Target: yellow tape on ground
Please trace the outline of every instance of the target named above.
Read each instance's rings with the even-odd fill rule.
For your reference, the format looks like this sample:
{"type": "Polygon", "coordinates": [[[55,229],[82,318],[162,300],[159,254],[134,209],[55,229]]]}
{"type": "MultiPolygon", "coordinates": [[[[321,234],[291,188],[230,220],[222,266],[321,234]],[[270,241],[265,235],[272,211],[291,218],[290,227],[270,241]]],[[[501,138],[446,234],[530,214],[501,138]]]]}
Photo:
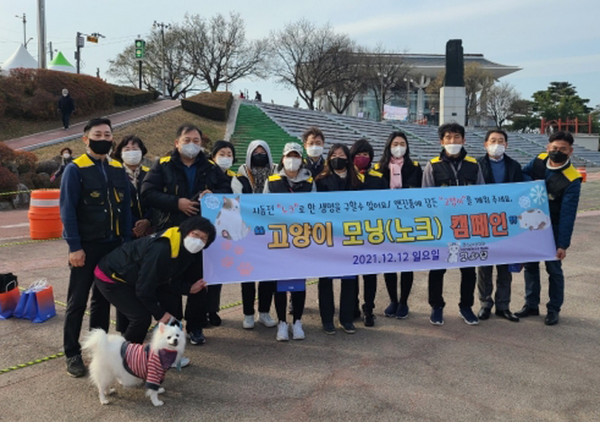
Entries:
{"type": "Polygon", "coordinates": [[[22,245],[38,243],[57,240],[61,240],[63,238],[61,237],[57,238],[42,239],[36,240],[29,240],[17,242],[12,242],[1,244],[0,243],[0,247],[5,247],[22,245]]]}
{"type": "Polygon", "coordinates": [[[23,191],[18,191],[4,192],[0,192],[0,196],[14,195],[16,194],[29,193],[32,191],[28,190],[21,190],[23,191]]]}
{"type": "Polygon", "coordinates": [[[57,352],[59,353],[30,361],[25,363],[19,364],[6,368],[0,370],[0,374],[7,373],[19,369],[25,368],[37,364],[58,358],[64,356],[64,352],[57,352]]]}

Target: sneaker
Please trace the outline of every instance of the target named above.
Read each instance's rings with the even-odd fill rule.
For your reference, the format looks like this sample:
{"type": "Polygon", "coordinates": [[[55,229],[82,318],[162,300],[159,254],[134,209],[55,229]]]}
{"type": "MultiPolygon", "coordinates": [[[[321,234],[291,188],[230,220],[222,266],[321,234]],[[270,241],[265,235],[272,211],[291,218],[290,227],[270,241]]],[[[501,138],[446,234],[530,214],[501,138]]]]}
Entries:
{"type": "Polygon", "coordinates": [[[438,325],[440,326],[444,324],[443,313],[443,309],[444,308],[441,307],[437,308],[432,308],[432,310],[430,318],[430,323],[434,325],[438,325]]]}
{"type": "Polygon", "coordinates": [[[220,326],[222,322],[222,320],[218,314],[217,312],[209,312],[207,316],[208,318],[208,322],[213,326],[220,326]]]}
{"type": "Polygon", "coordinates": [[[254,315],[245,315],[244,317],[243,324],[243,328],[246,329],[253,329],[255,324],[254,315]]]}
{"type": "Polygon", "coordinates": [[[396,316],[396,312],[398,307],[398,303],[396,302],[391,302],[384,311],[384,315],[387,317],[394,317],[396,316]]]}
{"type": "Polygon", "coordinates": [[[276,338],[277,341],[288,341],[289,339],[289,328],[287,323],[283,321],[282,321],[278,323],[276,338]]]}
{"type": "Polygon", "coordinates": [[[375,317],[373,313],[371,311],[370,313],[364,312],[363,315],[363,320],[365,327],[373,327],[374,325],[374,321],[375,317]]]}
{"type": "Polygon", "coordinates": [[[76,378],[85,376],[87,373],[87,369],[83,362],[81,355],[76,355],[66,359],[67,372],[71,376],[76,378]]]}
{"type": "Polygon", "coordinates": [[[331,322],[327,322],[329,323],[323,323],[323,329],[327,335],[332,335],[336,334],[336,330],[334,324],[331,322]]]}
{"type": "Polygon", "coordinates": [[[292,331],[293,339],[296,340],[301,340],[305,339],[305,333],[304,333],[301,320],[295,320],[297,321],[293,323],[292,327],[292,331]]]}
{"type": "Polygon", "coordinates": [[[476,315],[472,312],[471,307],[460,307],[459,312],[460,315],[464,321],[467,325],[477,325],[479,324],[479,320],[476,315]]]}
{"type": "Polygon", "coordinates": [[[202,328],[197,328],[199,329],[193,330],[191,331],[188,336],[189,336],[189,342],[193,345],[202,345],[206,343],[206,339],[204,335],[203,336],[203,332],[202,328]]]}
{"type": "Polygon", "coordinates": [[[277,322],[273,320],[268,312],[264,312],[266,313],[259,313],[259,315],[258,322],[262,323],[265,327],[275,327],[277,324],[277,322]]]}
{"type": "Polygon", "coordinates": [[[395,316],[395,317],[399,319],[403,319],[407,318],[409,312],[409,308],[407,304],[403,304],[401,302],[398,306],[395,316]]]}
{"type": "Polygon", "coordinates": [[[356,329],[353,323],[352,322],[346,323],[341,323],[340,321],[340,325],[343,330],[348,334],[354,334],[356,331],[356,329]]]}
{"type": "Polygon", "coordinates": [[[178,361],[180,362],[174,362],[171,366],[171,368],[176,368],[178,369],[186,367],[190,364],[190,359],[184,356],[178,361]]]}

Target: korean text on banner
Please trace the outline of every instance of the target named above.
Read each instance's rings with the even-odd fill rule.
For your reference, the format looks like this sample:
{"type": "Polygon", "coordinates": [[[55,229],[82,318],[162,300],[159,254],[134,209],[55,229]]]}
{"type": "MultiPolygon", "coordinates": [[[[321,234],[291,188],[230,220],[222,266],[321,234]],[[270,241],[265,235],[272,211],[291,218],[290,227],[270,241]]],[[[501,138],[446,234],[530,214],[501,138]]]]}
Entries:
{"type": "Polygon", "coordinates": [[[279,194],[205,195],[201,201],[202,215],[212,221],[218,231],[215,243],[204,251],[204,279],[210,283],[219,283],[307,278],[478,266],[548,260],[554,259],[556,251],[549,214],[547,192],[543,181],[517,183],[436,188],[338,192],[279,194]]]}

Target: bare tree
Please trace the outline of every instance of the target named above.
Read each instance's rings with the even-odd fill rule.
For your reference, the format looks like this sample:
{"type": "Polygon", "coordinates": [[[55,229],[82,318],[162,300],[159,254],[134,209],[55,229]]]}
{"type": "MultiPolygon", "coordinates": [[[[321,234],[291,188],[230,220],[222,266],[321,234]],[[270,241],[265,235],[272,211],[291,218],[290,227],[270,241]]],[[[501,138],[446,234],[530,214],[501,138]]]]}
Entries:
{"type": "Polygon", "coordinates": [[[195,76],[213,92],[217,90],[221,84],[230,84],[241,78],[254,75],[260,77],[265,77],[264,64],[268,53],[267,40],[247,41],[245,37],[245,25],[239,14],[231,13],[228,20],[219,13],[208,21],[198,15],[186,15],[185,21],[182,27],[180,42],[187,54],[188,64],[193,70],[195,76]]]}
{"type": "Polygon", "coordinates": [[[394,92],[404,90],[405,80],[411,71],[411,67],[404,62],[399,54],[389,53],[379,44],[374,50],[367,54],[365,63],[367,75],[366,82],[369,89],[374,93],[375,99],[379,105],[380,121],[383,117],[382,113],[384,104],[388,103],[394,92]]]}
{"type": "MultiPolygon", "coordinates": [[[[165,92],[161,92],[159,83],[161,79],[163,46],[161,33],[157,30],[152,32],[146,42],[145,55],[142,65],[142,84],[145,89],[158,91],[165,96],[176,98],[183,96],[194,86],[195,78],[186,59],[185,52],[180,44],[181,30],[178,26],[174,25],[171,30],[165,32],[164,48],[165,54],[165,92]]],[[[110,66],[108,74],[117,78],[121,81],[137,87],[139,82],[139,64],[134,54],[134,47],[133,43],[113,60],[109,60],[110,66]]]]}
{"type": "Polygon", "coordinates": [[[492,86],[488,91],[487,98],[486,111],[494,120],[497,127],[501,127],[506,120],[511,118],[514,113],[513,105],[520,99],[518,94],[514,88],[507,82],[500,83],[502,84],[492,86]]]}
{"type": "Polygon", "coordinates": [[[272,49],[275,60],[273,67],[274,73],[281,83],[293,86],[309,109],[313,110],[315,106],[315,98],[322,93],[327,93],[327,89],[339,89],[343,84],[337,87],[334,85],[339,81],[340,65],[352,49],[352,43],[346,35],[335,34],[329,24],[318,28],[305,18],[297,22],[289,24],[279,32],[272,34],[272,49]]]}
{"type": "Polygon", "coordinates": [[[325,94],[329,102],[335,111],[339,114],[343,114],[352,103],[358,94],[365,91],[367,86],[368,64],[363,51],[359,47],[354,47],[351,52],[343,53],[338,56],[340,60],[338,64],[339,71],[335,79],[325,90],[325,94]]]}

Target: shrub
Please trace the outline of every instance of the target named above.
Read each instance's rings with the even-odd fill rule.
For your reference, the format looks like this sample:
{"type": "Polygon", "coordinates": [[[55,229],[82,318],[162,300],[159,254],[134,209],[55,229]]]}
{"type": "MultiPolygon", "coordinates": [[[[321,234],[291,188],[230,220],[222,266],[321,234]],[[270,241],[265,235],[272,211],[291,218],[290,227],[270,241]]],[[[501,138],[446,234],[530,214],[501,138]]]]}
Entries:
{"type": "Polygon", "coordinates": [[[114,105],[119,106],[123,105],[126,106],[132,106],[142,104],[147,104],[155,99],[155,93],[147,91],[140,90],[136,88],[124,86],[112,85],[110,86],[114,91],[114,105]]]}
{"type": "Polygon", "coordinates": [[[2,195],[2,193],[13,192],[17,190],[17,186],[19,182],[17,175],[12,172],[6,167],[0,166],[0,199],[11,199],[13,195],[2,195]]]}
{"type": "Polygon", "coordinates": [[[186,99],[182,99],[181,102],[182,108],[187,111],[212,120],[223,121],[228,120],[229,112],[233,99],[231,92],[215,92],[213,93],[201,93],[186,99]]]}
{"type": "Polygon", "coordinates": [[[44,69],[11,69],[10,76],[0,78],[0,112],[4,103],[4,113],[17,118],[36,119],[56,119],[58,114],[57,104],[63,88],[67,88],[75,102],[76,112],[83,115],[91,114],[97,110],[104,110],[110,108],[114,102],[114,93],[110,85],[98,78],[86,75],[74,74],[44,69]]]}

